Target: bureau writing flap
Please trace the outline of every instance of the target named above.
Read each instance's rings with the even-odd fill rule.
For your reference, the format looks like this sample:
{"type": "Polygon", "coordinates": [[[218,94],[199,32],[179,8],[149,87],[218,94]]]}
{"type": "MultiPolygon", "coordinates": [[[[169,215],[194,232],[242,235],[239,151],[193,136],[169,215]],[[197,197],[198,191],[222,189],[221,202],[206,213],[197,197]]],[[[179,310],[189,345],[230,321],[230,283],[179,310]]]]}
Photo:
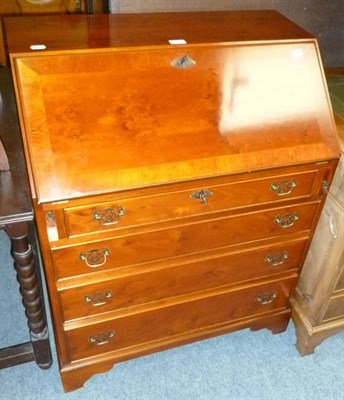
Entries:
{"type": "Polygon", "coordinates": [[[34,55],[15,58],[16,73],[28,152],[38,198],[42,202],[156,184],[286,165],[335,158],[338,154],[331,112],[314,41],[306,40],[301,42],[214,46],[206,45],[129,49],[34,55]],[[175,64],[175,60],[193,60],[186,67],[175,64]]]}

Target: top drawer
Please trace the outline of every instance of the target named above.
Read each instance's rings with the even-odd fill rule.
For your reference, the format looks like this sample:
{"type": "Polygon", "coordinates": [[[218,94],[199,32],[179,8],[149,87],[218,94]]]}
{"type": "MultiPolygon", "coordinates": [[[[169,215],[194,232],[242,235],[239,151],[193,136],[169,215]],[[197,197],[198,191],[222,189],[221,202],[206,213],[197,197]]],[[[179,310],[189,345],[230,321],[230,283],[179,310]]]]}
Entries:
{"type": "Polygon", "coordinates": [[[107,197],[106,201],[89,204],[85,204],[75,201],[70,202],[70,206],[64,208],[64,219],[66,223],[66,230],[69,237],[95,232],[132,227],[152,223],[156,223],[231,209],[287,200],[304,198],[308,199],[318,195],[327,169],[319,165],[310,166],[279,170],[210,179],[184,184],[178,184],[161,187],[115,194],[107,197]]]}

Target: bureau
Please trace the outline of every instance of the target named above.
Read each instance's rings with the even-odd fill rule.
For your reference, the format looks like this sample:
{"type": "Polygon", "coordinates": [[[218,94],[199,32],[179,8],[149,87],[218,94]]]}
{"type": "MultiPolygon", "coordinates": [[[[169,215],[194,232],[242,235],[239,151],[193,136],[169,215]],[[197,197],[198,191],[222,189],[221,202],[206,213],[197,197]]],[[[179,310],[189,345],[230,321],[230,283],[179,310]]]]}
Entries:
{"type": "Polygon", "coordinates": [[[47,281],[62,381],[66,391],[77,389],[92,375],[109,370],[114,363],[160,350],[244,328],[255,330],[267,328],[276,333],[284,331],[290,319],[289,297],[296,284],[339,157],[334,123],[316,41],[313,37],[275,11],[225,12],[94,16],[65,16],[6,19],[5,23],[33,199],[47,281]],[[38,43],[44,51],[31,51],[30,47],[38,43]]]}

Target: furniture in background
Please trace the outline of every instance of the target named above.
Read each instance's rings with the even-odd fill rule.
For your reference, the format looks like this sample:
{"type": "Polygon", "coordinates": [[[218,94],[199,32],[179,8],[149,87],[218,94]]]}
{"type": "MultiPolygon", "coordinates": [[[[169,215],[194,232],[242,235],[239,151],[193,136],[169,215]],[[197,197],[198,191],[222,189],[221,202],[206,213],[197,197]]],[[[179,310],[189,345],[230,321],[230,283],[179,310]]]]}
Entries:
{"type": "Polygon", "coordinates": [[[308,254],[296,289],[291,299],[291,303],[293,311],[293,318],[296,330],[297,338],[296,346],[301,355],[307,355],[313,353],[315,348],[325,339],[344,330],[344,190],[344,69],[341,74],[337,75],[329,71],[329,90],[333,92],[333,102],[338,133],[342,154],[327,198],[308,254]]]}
{"type": "Polygon", "coordinates": [[[43,17],[7,18],[5,22],[27,160],[31,178],[31,189],[48,287],[62,381],[66,391],[77,389],[92,375],[109,370],[117,362],[179,345],[244,328],[258,329],[267,328],[276,333],[286,330],[291,314],[289,295],[295,287],[340,154],[316,39],[275,11],[236,12],[93,16],[59,16],[43,17]],[[32,28],[39,29],[46,51],[30,51],[30,45],[36,41],[32,28]]]}
{"type": "MultiPolygon", "coordinates": [[[[0,171],[0,228],[6,232],[11,242],[11,253],[13,258],[28,323],[30,341],[5,348],[0,349],[0,368],[10,367],[24,362],[35,361],[43,370],[51,365],[52,361],[48,332],[44,307],[43,293],[40,276],[38,250],[35,233],[34,215],[22,146],[21,137],[10,70],[6,68],[0,68],[0,92],[1,96],[0,125],[0,132],[10,167],[0,171]]],[[[23,307],[19,304],[9,304],[8,307],[23,307]]]]}
{"type": "MultiPolygon", "coordinates": [[[[8,171],[9,169],[8,158],[1,139],[0,137],[0,171],[8,171]]],[[[1,106],[1,98],[0,100],[0,108],[1,106]]]]}
{"type": "Polygon", "coordinates": [[[7,0],[0,2],[0,66],[8,64],[6,49],[5,36],[3,30],[2,21],[4,17],[12,15],[45,14],[60,13],[86,13],[90,14],[97,13],[109,13],[109,0],[29,0],[7,0]]]}

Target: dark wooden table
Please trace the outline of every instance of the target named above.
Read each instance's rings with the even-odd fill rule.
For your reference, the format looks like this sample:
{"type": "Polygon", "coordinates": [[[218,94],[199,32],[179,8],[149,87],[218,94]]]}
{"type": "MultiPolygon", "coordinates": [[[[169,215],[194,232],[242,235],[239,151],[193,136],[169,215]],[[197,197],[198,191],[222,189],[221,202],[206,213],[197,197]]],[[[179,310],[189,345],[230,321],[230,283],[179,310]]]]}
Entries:
{"type": "MultiPolygon", "coordinates": [[[[29,183],[24,159],[23,150],[10,69],[6,68],[0,68],[0,133],[2,142],[8,158],[9,170],[1,170],[0,175],[0,229],[4,230],[10,239],[11,243],[11,252],[14,262],[29,328],[30,341],[5,348],[0,349],[0,369],[35,360],[39,367],[45,369],[50,367],[52,359],[45,313],[40,271],[38,247],[35,232],[34,217],[29,189],[29,183]]],[[[9,304],[10,307],[22,307],[21,304],[9,304]]]]}

